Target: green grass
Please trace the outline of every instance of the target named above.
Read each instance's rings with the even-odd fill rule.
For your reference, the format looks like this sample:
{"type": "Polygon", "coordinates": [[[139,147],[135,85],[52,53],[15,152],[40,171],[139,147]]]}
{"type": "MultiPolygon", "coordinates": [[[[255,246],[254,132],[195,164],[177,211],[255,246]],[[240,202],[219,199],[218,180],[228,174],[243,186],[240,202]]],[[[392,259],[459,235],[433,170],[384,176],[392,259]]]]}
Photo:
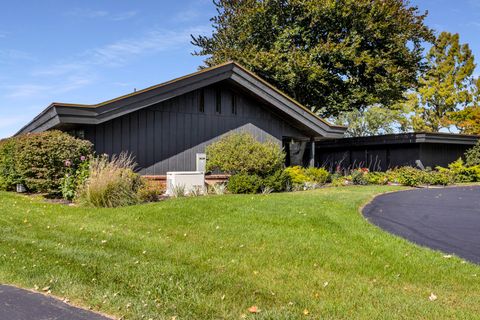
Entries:
{"type": "Polygon", "coordinates": [[[221,319],[255,318],[260,319],[478,319],[480,312],[480,268],[457,258],[447,259],[440,253],[416,246],[383,232],[363,219],[358,208],[378,193],[401,189],[397,187],[359,187],[331,188],[305,192],[249,196],[217,196],[175,199],[159,203],[116,209],[87,209],[47,203],[40,199],[0,192],[0,282],[15,284],[26,288],[49,287],[53,295],[69,298],[74,303],[127,319],[221,319]],[[261,313],[251,314],[246,309],[253,305],[259,306],[261,313]],[[428,301],[432,292],[439,298],[435,301],[428,301]]]}

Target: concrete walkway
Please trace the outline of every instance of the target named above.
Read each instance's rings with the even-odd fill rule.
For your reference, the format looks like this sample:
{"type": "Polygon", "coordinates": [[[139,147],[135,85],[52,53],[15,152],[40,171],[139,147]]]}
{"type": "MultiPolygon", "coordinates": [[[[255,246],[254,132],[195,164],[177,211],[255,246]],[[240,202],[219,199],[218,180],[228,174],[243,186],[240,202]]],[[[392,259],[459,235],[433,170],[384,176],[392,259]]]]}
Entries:
{"type": "Polygon", "coordinates": [[[480,186],[472,186],[468,187],[459,187],[420,189],[397,192],[378,196],[364,208],[363,213],[367,220],[385,230],[418,244],[442,251],[448,254],[454,254],[475,263],[480,263],[480,186]]]}
{"type": "Polygon", "coordinates": [[[57,299],[40,294],[10,286],[0,285],[0,319],[3,320],[111,320],[111,319],[92,312],[71,306],[57,299]]]}

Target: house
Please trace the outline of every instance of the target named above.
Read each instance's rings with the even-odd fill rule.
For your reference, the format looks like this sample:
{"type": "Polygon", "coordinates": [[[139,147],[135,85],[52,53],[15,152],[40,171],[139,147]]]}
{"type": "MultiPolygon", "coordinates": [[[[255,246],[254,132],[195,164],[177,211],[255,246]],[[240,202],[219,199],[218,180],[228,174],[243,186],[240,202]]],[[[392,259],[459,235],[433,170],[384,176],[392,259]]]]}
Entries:
{"type": "Polygon", "coordinates": [[[138,172],[144,175],[155,176],[165,175],[167,171],[195,171],[197,167],[196,156],[205,153],[205,147],[230,132],[241,131],[250,132],[262,142],[269,138],[286,148],[289,164],[315,164],[315,143],[327,139],[335,139],[342,138],[346,128],[332,125],[317,116],[300,104],[254,74],[232,61],[224,64],[210,68],[136,92],[94,105],[87,105],[60,103],[53,103],[19,131],[16,135],[55,129],[66,131],[78,137],[90,140],[94,145],[97,154],[118,154],[123,151],[131,153],[138,164],[138,172]]]}
{"type": "Polygon", "coordinates": [[[445,166],[463,156],[466,150],[474,146],[480,137],[478,136],[443,133],[405,133],[374,136],[337,139],[319,142],[315,145],[316,151],[315,165],[326,167],[334,171],[338,166],[345,169],[363,167],[376,171],[384,171],[390,168],[405,166],[410,166],[423,168],[441,166],[445,166]]]}

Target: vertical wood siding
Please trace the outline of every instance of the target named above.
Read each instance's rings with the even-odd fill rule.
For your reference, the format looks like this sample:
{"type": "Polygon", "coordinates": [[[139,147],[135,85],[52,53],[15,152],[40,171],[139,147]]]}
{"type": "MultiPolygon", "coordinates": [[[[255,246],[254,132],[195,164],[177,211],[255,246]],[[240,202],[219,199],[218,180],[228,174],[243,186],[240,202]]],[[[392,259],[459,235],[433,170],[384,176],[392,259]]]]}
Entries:
{"type": "Polygon", "coordinates": [[[139,172],[146,175],[164,175],[168,171],[190,171],[195,170],[196,153],[204,153],[206,146],[232,131],[244,131],[252,133],[258,140],[263,141],[270,139],[281,145],[282,137],[308,138],[305,134],[288,123],[281,117],[273,112],[273,109],[250,97],[237,92],[235,93],[228,88],[211,86],[204,88],[205,111],[200,113],[200,106],[201,90],[194,91],[161,103],[123,116],[95,126],[85,127],[86,137],[95,144],[96,152],[100,154],[105,153],[110,155],[118,154],[123,151],[131,153],[135,157],[139,172]],[[220,89],[221,101],[221,113],[216,113],[216,91],[220,89]],[[232,113],[232,94],[236,96],[237,114],[232,113]]]}

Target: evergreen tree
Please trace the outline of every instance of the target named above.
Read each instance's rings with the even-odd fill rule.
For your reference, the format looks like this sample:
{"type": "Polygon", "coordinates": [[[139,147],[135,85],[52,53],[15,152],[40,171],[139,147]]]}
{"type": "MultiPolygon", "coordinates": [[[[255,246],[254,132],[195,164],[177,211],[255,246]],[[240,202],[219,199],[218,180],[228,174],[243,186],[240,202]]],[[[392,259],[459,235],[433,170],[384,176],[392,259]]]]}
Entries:
{"type": "Polygon", "coordinates": [[[468,45],[469,44],[460,44],[458,34],[453,34],[446,32],[442,32],[430,50],[427,56],[427,71],[420,76],[418,90],[409,94],[409,103],[415,114],[412,118],[412,124],[415,131],[438,132],[440,129],[448,127],[451,123],[448,118],[452,116],[452,113],[462,109],[472,103],[474,97],[472,93],[472,86],[473,80],[472,75],[475,68],[474,57],[468,45]]]}

